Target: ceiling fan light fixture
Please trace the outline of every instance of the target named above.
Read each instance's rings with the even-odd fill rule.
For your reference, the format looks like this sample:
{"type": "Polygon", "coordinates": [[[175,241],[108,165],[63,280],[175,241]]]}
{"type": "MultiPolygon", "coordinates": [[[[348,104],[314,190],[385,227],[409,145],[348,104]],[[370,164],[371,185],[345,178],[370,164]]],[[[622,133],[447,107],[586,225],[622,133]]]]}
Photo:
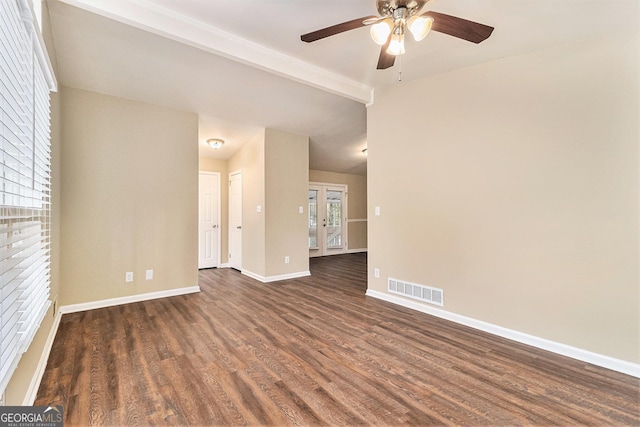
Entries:
{"type": "Polygon", "coordinates": [[[381,45],[385,44],[392,30],[390,22],[386,19],[371,26],[370,32],[373,40],[376,44],[381,45]]]}
{"type": "Polygon", "coordinates": [[[388,54],[396,56],[401,55],[405,53],[404,38],[404,34],[398,33],[392,35],[389,45],[386,51],[388,54]]]}
{"type": "Polygon", "coordinates": [[[222,147],[224,144],[224,140],[220,139],[209,139],[206,141],[209,146],[214,149],[218,149],[222,147]]]}
{"type": "Polygon", "coordinates": [[[424,39],[430,31],[432,27],[433,22],[433,18],[429,16],[425,16],[413,15],[407,22],[407,26],[416,41],[420,41],[424,39]]]}

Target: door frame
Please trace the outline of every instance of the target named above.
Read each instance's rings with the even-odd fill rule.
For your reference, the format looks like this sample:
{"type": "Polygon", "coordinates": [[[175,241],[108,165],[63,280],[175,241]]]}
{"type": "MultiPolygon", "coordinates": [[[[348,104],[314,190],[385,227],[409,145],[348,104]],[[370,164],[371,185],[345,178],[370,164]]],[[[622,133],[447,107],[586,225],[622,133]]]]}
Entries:
{"type": "MultiPolygon", "coordinates": [[[[220,172],[199,171],[199,179],[201,175],[210,175],[217,176],[218,180],[218,183],[216,191],[217,201],[217,230],[218,230],[217,237],[217,252],[216,267],[203,267],[206,268],[219,268],[221,265],[221,236],[222,232],[220,222],[221,224],[221,181],[220,183],[221,176],[220,172]]],[[[200,228],[198,234],[198,258],[200,262],[200,228]]],[[[199,200],[199,225],[200,223],[200,186],[198,186],[199,192],[198,196],[199,200]]],[[[200,269],[200,265],[197,267],[200,269]]]]}
{"type": "MultiPolygon", "coordinates": [[[[309,256],[312,257],[335,255],[343,254],[348,252],[348,219],[347,215],[348,211],[348,184],[343,184],[320,182],[309,182],[308,189],[320,190],[318,203],[320,206],[320,200],[324,205],[322,208],[323,215],[326,215],[326,191],[334,189],[335,190],[342,191],[344,195],[342,207],[342,226],[343,246],[341,250],[331,249],[326,249],[326,237],[324,232],[318,234],[317,238],[319,243],[318,247],[314,249],[309,248],[309,256]],[[321,237],[322,237],[322,241],[320,242],[321,237]]],[[[320,212],[318,212],[318,232],[320,229],[320,212]]]]}

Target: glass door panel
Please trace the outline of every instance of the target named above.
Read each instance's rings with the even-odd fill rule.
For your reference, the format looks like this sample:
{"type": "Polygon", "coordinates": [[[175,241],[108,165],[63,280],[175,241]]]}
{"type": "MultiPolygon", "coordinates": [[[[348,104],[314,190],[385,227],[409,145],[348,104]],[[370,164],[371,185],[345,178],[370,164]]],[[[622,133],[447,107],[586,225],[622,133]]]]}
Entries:
{"type": "Polygon", "coordinates": [[[343,247],[342,240],[342,191],[330,190],[326,190],[326,216],[325,220],[326,228],[326,236],[325,247],[328,249],[339,249],[343,247]]]}
{"type": "Polygon", "coordinates": [[[315,189],[309,189],[308,194],[308,241],[309,249],[318,249],[318,228],[317,224],[318,220],[318,200],[319,190],[315,189]]]}

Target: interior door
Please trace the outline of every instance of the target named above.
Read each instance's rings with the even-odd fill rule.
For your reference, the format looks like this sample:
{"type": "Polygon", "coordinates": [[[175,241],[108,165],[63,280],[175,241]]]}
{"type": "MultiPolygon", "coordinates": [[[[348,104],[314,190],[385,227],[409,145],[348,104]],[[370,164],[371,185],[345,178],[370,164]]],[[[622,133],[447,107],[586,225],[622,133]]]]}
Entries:
{"type": "Polygon", "coordinates": [[[230,173],[229,182],[230,187],[229,190],[229,263],[230,267],[238,270],[242,270],[242,176],[241,172],[230,173]]]}
{"type": "Polygon", "coordinates": [[[219,173],[213,173],[201,172],[199,175],[199,254],[198,269],[218,267],[220,262],[219,251],[220,244],[219,211],[219,173]]]}
{"type": "Polygon", "coordinates": [[[347,249],[346,216],[346,200],[347,190],[346,186],[317,184],[310,184],[308,192],[308,231],[309,253],[310,257],[321,256],[345,253],[347,249]]]}

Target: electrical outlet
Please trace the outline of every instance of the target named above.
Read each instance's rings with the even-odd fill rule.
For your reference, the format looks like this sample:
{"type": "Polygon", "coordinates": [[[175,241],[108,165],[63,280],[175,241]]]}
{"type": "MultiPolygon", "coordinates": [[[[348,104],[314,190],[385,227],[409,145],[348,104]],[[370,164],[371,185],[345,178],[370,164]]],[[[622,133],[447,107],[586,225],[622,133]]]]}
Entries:
{"type": "Polygon", "coordinates": [[[380,272],[378,268],[375,268],[374,271],[374,276],[375,278],[379,278],[380,276],[380,272]]]}
{"type": "Polygon", "coordinates": [[[290,257],[289,256],[285,256],[284,260],[285,264],[289,264],[290,260],[290,257]]]}
{"type": "Polygon", "coordinates": [[[126,272],[125,277],[125,282],[133,282],[133,272],[126,272]]]}
{"type": "Polygon", "coordinates": [[[303,214],[304,213],[304,209],[303,206],[299,206],[299,210],[298,210],[300,214],[303,214]]]}
{"type": "Polygon", "coordinates": [[[146,270],[145,279],[148,280],[152,280],[153,278],[153,270],[146,270]]]}
{"type": "Polygon", "coordinates": [[[380,216],[381,212],[380,214],[380,207],[376,207],[375,206],[374,211],[375,216],[380,216]]]}

